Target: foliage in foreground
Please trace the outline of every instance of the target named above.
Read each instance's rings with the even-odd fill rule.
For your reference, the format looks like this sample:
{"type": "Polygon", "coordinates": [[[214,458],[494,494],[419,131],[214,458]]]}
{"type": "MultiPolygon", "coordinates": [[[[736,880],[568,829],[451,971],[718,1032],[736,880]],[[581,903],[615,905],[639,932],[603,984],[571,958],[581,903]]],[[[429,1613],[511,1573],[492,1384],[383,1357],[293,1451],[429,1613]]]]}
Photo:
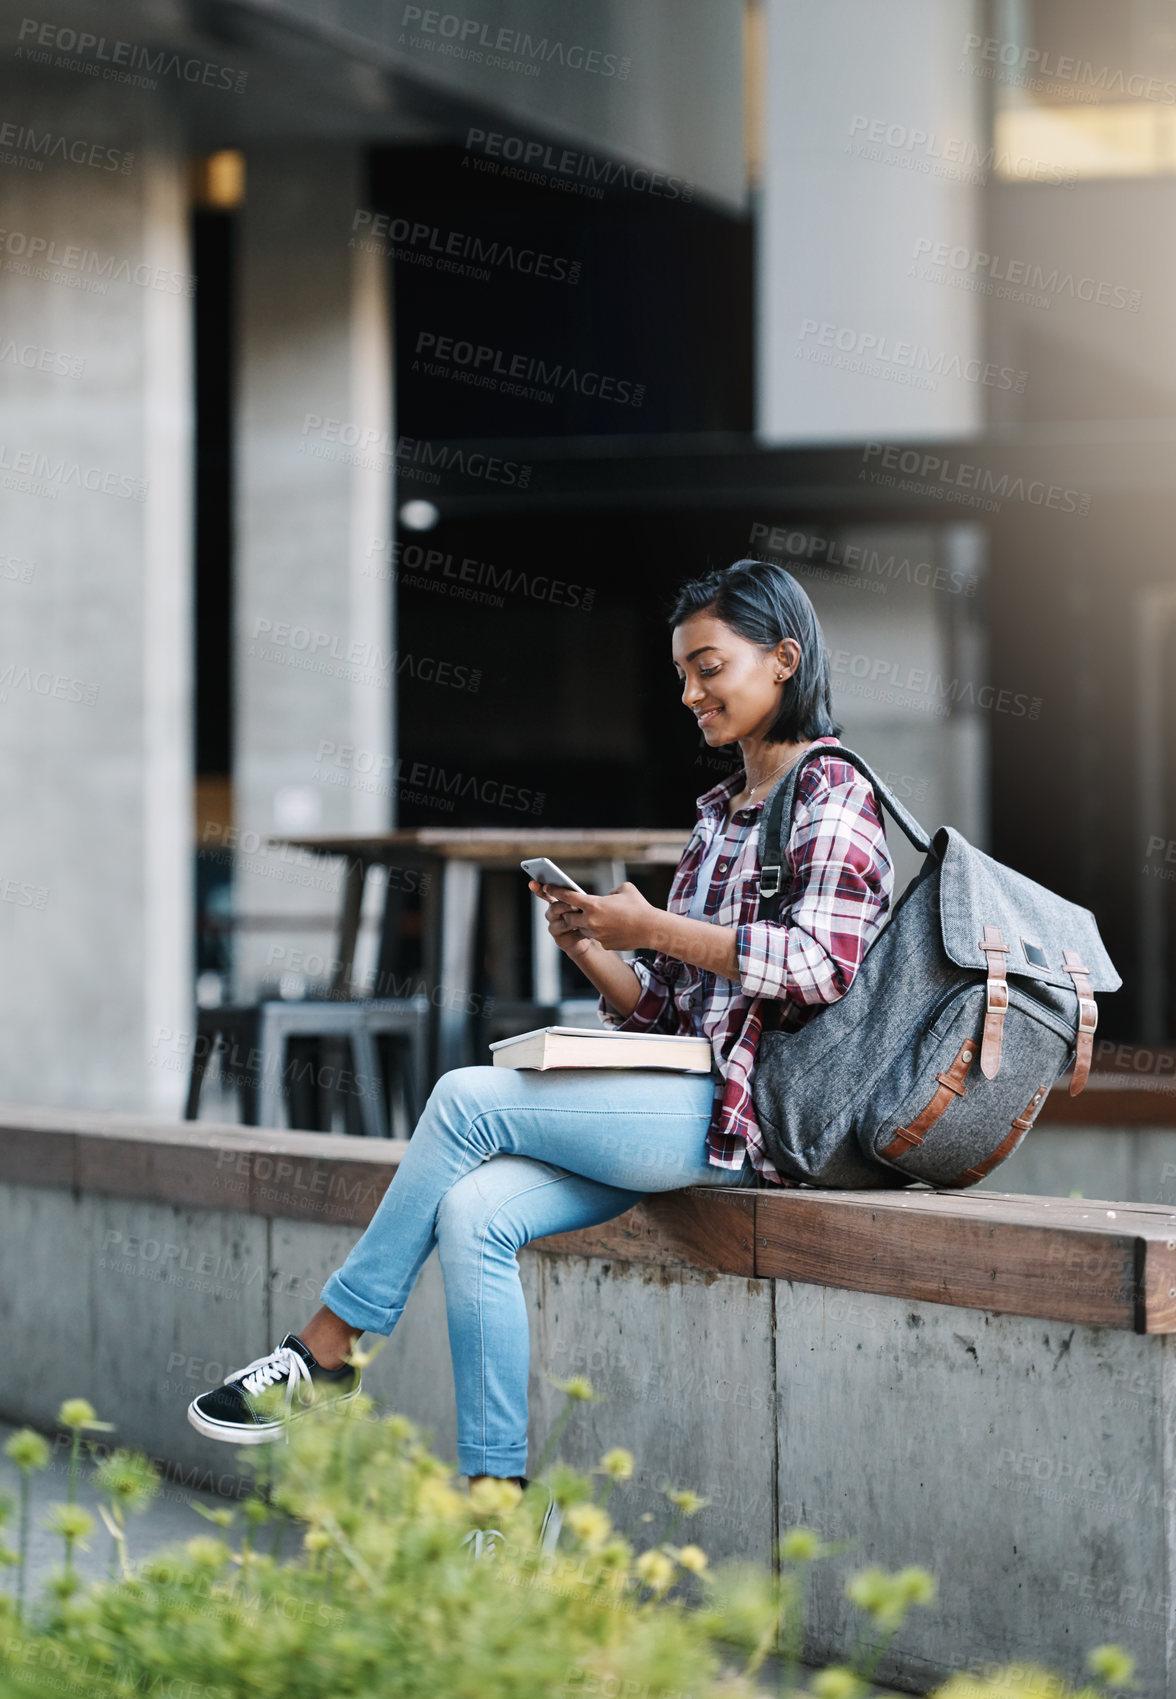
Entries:
{"type": "MultiPolygon", "coordinates": [[[[153,1694],[162,1699],[343,1699],[588,1699],[737,1699],[764,1694],[768,1656],[783,1659],[778,1694],[819,1699],[864,1699],[878,1659],[913,1605],[930,1605],[935,1585],[926,1571],[865,1569],[847,1579],[846,1592],[861,1614],[862,1632],[847,1665],[814,1673],[800,1670],[807,1568],[842,1548],[798,1527],[778,1542],[779,1573],[741,1562],[712,1566],[698,1545],[674,1543],[679,1524],[705,1503],[688,1490],[667,1493],[668,1525],[653,1544],[647,1512],[643,1539],[623,1532],[609,1502],[633,1472],[630,1453],[614,1449],[590,1475],[557,1465],[545,1477],[564,1509],[565,1525],[557,1551],[542,1555],[536,1538],[546,1494],[488,1480],[467,1495],[403,1416],[379,1417],[363,1396],[290,1425],[289,1444],[241,1454],[265,1472],[253,1495],[236,1509],[195,1507],[215,1527],[133,1564],[128,1553],[128,1517],[147,1507],[161,1483],[148,1460],[116,1450],[92,1474],[109,1547],[109,1579],[84,1585],[75,1571],[76,1551],[100,1531],[76,1496],[83,1433],[104,1427],[84,1399],[68,1400],[59,1417],[72,1436],[67,1502],[53,1507],[45,1523],[62,1539],[63,1562],[37,1602],[26,1598],[31,1476],[50,1462],[45,1439],[24,1429],[4,1449],[20,1473],[19,1503],[0,1506],[0,1519],[14,1522],[16,1548],[0,1543],[14,1585],[0,1600],[0,1699],[130,1699],[153,1694]],[[472,1562],[464,1536],[492,1526],[505,1536],[492,1557],[472,1562]]],[[[1133,1686],[1131,1660],[1116,1646],[1091,1653],[1092,1684],[1077,1692],[1044,1669],[1025,1667],[951,1679],[936,1699],[1088,1699],[1133,1686]]],[[[567,1382],[568,1405],[547,1450],[589,1384],[567,1382]]]]}

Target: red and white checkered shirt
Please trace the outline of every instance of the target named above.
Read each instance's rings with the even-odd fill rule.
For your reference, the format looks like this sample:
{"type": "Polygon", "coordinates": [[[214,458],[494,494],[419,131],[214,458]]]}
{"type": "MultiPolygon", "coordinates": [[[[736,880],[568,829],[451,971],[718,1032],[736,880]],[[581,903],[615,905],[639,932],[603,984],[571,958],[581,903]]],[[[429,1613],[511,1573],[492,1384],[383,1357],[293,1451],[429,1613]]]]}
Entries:
{"type": "MultiPolygon", "coordinates": [[[[735,931],[739,982],[657,952],[651,962],[636,957],[631,963],[643,990],[630,1016],[621,1019],[601,994],[597,1008],[604,1024],[622,1030],[706,1035],[711,1041],[716,1073],[714,1107],[707,1134],[708,1161],[717,1167],[740,1168],[746,1152],[764,1182],[786,1185],[767,1154],[753,1108],[751,1085],[764,1015],[771,1001],[781,1000],[780,1029],[793,1031],[848,991],[867,947],[881,928],[891,900],[895,875],[871,785],[854,767],[832,754],[807,764],[798,782],[794,822],[784,853],[791,878],[777,921],[758,920],[759,829],[764,797],[738,810],[725,826],[726,805],[744,786],[741,768],[696,799],[697,823],[673,876],[667,907],[670,913],[688,913],[699,867],[718,833],[725,836],[700,918],[735,931]]],[[[840,739],[826,736],[814,742],[837,750],[840,739]]]]}

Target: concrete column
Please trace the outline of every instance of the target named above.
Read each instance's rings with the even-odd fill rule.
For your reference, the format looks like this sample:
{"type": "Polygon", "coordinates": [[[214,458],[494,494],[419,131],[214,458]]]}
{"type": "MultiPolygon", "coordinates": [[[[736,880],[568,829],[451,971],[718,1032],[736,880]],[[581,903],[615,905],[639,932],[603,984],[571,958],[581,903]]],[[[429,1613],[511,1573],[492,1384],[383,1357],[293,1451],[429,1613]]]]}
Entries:
{"type": "Polygon", "coordinates": [[[965,38],[976,31],[977,0],[902,0],[896,7],[879,7],[870,0],[835,0],[825,7],[767,0],[763,184],[759,195],[757,429],[769,443],[854,441],[968,433],[980,429],[997,376],[984,383],[981,296],[953,286],[962,274],[933,264],[938,244],[973,251],[981,247],[981,199],[990,164],[981,124],[979,80],[961,73],[965,38]]]}
{"type": "Polygon", "coordinates": [[[22,64],[0,77],[3,111],[18,130],[17,163],[4,163],[0,247],[0,467],[4,520],[0,544],[0,823],[0,1070],[5,1096],[70,1105],[176,1113],[183,1084],[157,1034],[186,1026],[191,1004],[191,290],[183,148],[173,101],[22,64]]]}
{"type": "Polygon", "coordinates": [[[305,928],[308,917],[337,911],[341,887],[338,863],[309,866],[264,848],[267,833],[379,829],[395,824],[394,715],[396,674],[392,584],[387,553],[393,502],[392,372],[387,279],[382,258],[351,243],[354,212],[364,204],[362,151],[351,146],[283,143],[249,151],[241,236],[238,337],[234,809],[240,836],[235,895],[237,914],[262,926],[238,933],[235,996],[251,998],[289,973],[288,988],[314,990],[329,974],[333,931],[305,928]]]}

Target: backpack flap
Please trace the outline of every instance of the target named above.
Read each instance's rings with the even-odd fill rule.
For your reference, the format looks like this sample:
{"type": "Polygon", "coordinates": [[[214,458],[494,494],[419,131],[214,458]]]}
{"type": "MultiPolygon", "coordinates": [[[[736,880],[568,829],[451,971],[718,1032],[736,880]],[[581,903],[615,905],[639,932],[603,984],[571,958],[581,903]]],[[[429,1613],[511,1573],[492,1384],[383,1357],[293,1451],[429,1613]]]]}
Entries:
{"type": "Polygon", "coordinates": [[[959,966],[986,972],[986,1001],[980,1065],[985,1078],[994,1078],[998,1073],[1009,977],[1071,990],[1075,996],[1075,1064],[1070,1090],[1074,1096],[1086,1085],[1098,1015],[1094,993],[1115,991],[1123,984],[1106,951],[1091,911],[1066,900],[977,850],[952,827],[941,827],[934,840],[940,859],[940,919],[944,951],[959,966]]]}

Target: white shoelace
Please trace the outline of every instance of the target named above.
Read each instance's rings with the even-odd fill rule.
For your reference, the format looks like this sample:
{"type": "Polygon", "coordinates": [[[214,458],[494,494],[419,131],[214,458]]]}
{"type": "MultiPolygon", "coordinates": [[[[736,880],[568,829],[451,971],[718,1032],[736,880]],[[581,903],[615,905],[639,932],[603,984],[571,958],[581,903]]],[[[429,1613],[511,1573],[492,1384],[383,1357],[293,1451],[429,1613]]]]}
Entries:
{"type": "Polygon", "coordinates": [[[287,1382],[286,1402],[288,1407],[292,1402],[296,1388],[304,1381],[309,1389],[312,1385],[310,1370],[304,1360],[292,1347],[285,1346],[278,1348],[225,1378],[225,1385],[238,1381],[246,1393],[256,1395],[284,1378],[287,1382]]]}

